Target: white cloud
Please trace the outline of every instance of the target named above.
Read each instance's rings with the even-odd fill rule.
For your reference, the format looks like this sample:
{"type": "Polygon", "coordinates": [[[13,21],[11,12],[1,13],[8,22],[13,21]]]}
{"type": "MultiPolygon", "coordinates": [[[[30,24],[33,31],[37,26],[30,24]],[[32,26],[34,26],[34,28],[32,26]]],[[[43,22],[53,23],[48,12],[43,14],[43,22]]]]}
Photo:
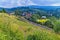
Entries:
{"type": "Polygon", "coordinates": [[[29,0],[28,5],[38,5],[36,4],[31,1],[30,2],[29,0]]]}
{"type": "Polygon", "coordinates": [[[34,5],[38,5],[34,3],[30,0],[3,0],[1,1],[0,2],[0,7],[11,8],[12,7],[23,6],[34,5]]]}
{"type": "Polygon", "coordinates": [[[24,6],[33,5],[38,5],[34,3],[30,0],[21,0],[17,3],[19,7],[20,6],[24,6]]]}
{"type": "Polygon", "coordinates": [[[54,3],[56,4],[51,4],[51,6],[60,6],[60,3],[54,3]]]}
{"type": "Polygon", "coordinates": [[[33,5],[46,6],[60,6],[60,1],[56,0],[1,0],[0,3],[0,7],[4,7],[8,8],[20,6],[24,6],[33,5]]]}

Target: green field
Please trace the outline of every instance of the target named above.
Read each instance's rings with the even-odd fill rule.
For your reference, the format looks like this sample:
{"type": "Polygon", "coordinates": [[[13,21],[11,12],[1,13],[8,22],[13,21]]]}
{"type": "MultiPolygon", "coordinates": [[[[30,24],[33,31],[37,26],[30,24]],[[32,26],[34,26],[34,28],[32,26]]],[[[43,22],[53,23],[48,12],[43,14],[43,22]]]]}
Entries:
{"type": "Polygon", "coordinates": [[[37,26],[33,25],[26,21],[18,20],[18,17],[14,16],[15,15],[10,15],[9,17],[9,15],[4,13],[0,13],[0,40],[60,40],[60,35],[55,33],[52,29],[52,31],[50,30],[45,29],[37,26]]]}

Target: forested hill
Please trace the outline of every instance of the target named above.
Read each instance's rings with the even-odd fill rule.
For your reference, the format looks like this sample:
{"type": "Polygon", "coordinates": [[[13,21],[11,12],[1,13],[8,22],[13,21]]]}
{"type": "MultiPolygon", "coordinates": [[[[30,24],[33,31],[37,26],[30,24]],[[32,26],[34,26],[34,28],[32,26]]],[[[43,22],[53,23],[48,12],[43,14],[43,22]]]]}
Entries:
{"type": "Polygon", "coordinates": [[[53,16],[60,17],[60,6],[35,6],[31,5],[33,6],[23,6],[19,7],[7,8],[0,8],[0,12],[2,9],[6,9],[4,10],[8,13],[16,12],[14,11],[19,10],[23,13],[24,12],[28,12],[26,11],[33,13],[37,13],[35,12],[44,14],[48,15],[52,14],[53,16]]]}

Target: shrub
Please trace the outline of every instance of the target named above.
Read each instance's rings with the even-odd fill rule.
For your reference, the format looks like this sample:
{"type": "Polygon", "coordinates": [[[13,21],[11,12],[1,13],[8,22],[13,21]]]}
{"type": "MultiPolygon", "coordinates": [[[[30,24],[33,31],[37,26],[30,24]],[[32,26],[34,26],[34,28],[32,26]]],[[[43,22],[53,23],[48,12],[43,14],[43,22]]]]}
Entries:
{"type": "Polygon", "coordinates": [[[38,19],[37,22],[43,25],[43,23],[44,25],[46,21],[47,23],[48,19],[38,19]]]}
{"type": "Polygon", "coordinates": [[[58,33],[60,33],[60,22],[58,21],[56,21],[54,25],[54,31],[58,33]]]}
{"type": "Polygon", "coordinates": [[[34,35],[29,35],[27,39],[28,40],[36,40],[36,36],[34,35]]]}
{"type": "Polygon", "coordinates": [[[45,25],[50,28],[53,28],[54,25],[53,25],[52,21],[48,20],[49,21],[46,21],[44,25],[45,25]]]}
{"type": "Polygon", "coordinates": [[[32,14],[32,17],[30,19],[31,21],[36,22],[36,20],[40,18],[41,17],[37,14],[32,14]]]}

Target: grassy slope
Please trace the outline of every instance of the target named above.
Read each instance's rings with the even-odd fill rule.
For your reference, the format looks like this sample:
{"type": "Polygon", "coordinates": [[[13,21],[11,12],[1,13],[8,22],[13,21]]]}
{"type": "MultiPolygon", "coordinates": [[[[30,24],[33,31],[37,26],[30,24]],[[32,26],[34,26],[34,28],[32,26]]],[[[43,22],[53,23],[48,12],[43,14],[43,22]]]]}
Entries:
{"type": "Polygon", "coordinates": [[[8,16],[10,15],[4,13],[0,13],[0,40],[33,40],[31,39],[36,40],[60,40],[60,38],[58,34],[56,34],[52,31],[41,28],[31,24],[30,23],[25,21],[24,23],[23,21],[16,19],[18,18],[12,15],[8,16]]]}

